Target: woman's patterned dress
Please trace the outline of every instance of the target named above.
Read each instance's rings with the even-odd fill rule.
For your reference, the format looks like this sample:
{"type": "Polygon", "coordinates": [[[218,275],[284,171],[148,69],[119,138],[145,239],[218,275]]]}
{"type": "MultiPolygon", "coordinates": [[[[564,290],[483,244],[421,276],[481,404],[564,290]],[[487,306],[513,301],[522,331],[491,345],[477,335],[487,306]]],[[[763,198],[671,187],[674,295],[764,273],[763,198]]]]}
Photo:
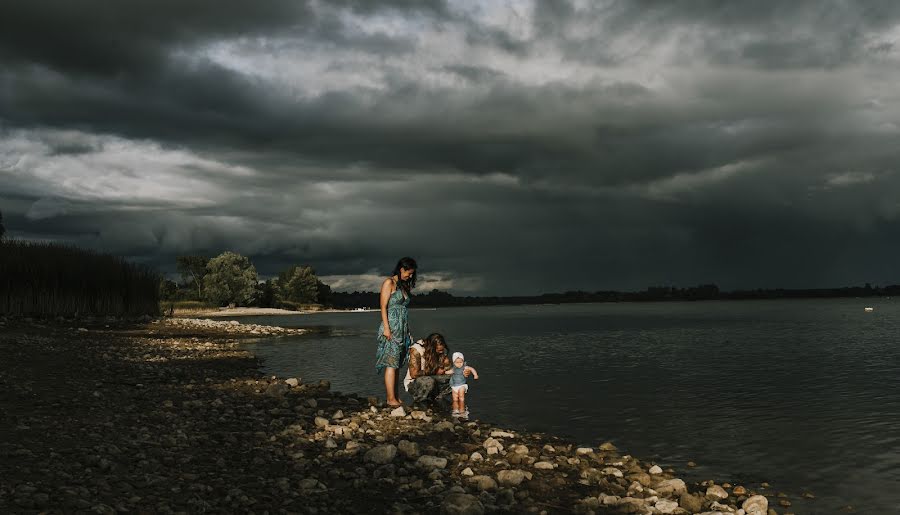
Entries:
{"type": "Polygon", "coordinates": [[[399,287],[389,298],[387,308],[388,321],[392,335],[390,340],[383,335],[383,322],[379,326],[377,338],[378,342],[375,365],[376,373],[381,373],[386,367],[399,369],[405,362],[408,354],[408,350],[412,343],[408,326],[408,307],[410,300],[399,287]]]}

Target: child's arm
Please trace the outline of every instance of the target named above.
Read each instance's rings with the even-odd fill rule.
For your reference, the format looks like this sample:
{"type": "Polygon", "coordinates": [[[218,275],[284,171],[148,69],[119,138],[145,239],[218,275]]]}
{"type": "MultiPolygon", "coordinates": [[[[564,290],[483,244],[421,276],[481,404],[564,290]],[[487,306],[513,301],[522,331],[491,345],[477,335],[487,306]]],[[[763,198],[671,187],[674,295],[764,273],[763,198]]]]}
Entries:
{"type": "Polygon", "coordinates": [[[478,380],[479,379],[477,371],[472,367],[468,366],[466,368],[471,372],[474,378],[474,379],[478,380]]]}

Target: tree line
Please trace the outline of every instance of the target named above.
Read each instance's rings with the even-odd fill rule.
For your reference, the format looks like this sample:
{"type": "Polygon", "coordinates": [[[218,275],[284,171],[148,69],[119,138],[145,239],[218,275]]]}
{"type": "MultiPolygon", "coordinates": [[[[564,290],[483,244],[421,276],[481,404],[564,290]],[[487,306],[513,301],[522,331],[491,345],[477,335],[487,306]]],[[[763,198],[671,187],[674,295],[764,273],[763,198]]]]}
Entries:
{"type": "Polygon", "coordinates": [[[180,276],[180,282],[164,279],[160,283],[160,297],[163,302],[198,301],[218,306],[240,306],[273,307],[288,309],[296,309],[303,305],[316,304],[328,305],[332,288],[320,281],[311,265],[293,265],[280,272],[276,277],[260,282],[256,268],[246,256],[227,251],[211,259],[201,255],[185,255],[176,257],[177,270],[180,276]]]}

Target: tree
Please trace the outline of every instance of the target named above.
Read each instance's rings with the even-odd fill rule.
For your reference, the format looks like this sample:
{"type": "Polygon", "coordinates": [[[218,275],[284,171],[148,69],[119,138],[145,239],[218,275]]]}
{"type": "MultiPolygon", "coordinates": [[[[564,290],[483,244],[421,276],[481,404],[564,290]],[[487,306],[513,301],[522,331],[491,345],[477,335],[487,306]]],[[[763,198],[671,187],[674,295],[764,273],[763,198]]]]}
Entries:
{"type": "Polygon", "coordinates": [[[2,217],[2,212],[0,212],[0,240],[1,242],[3,238],[5,233],[5,228],[3,224],[2,217]]]}
{"type": "Polygon", "coordinates": [[[295,265],[280,274],[277,283],[280,300],[296,303],[312,303],[316,302],[318,295],[318,281],[313,269],[308,266],[301,266],[295,265]]]}
{"type": "Polygon", "coordinates": [[[207,271],[207,266],[210,260],[204,256],[194,255],[178,256],[176,260],[178,270],[181,275],[183,284],[190,284],[197,288],[197,300],[203,299],[202,289],[203,281],[207,271]]]}
{"type": "Polygon", "coordinates": [[[325,305],[330,305],[331,301],[332,291],[330,286],[317,279],[317,299],[318,303],[325,305]]]}
{"type": "Polygon", "coordinates": [[[242,306],[250,304],[254,299],[258,282],[257,271],[247,257],[231,252],[226,252],[210,260],[206,267],[206,274],[203,280],[203,295],[206,300],[220,306],[232,304],[242,306]]]}
{"type": "Polygon", "coordinates": [[[257,306],[267,308],[275,307],[276,299],[276,289],[275,280],[269,279],[264,282],[257,285],[257,306]]]}
{"type": "Polygon", "coordinates": [[[177,284],[173,281],[164,278],[160,280],[159,292],[160,300],[166,301],[170,301],[175,299],[177,294],[177,284]]]}

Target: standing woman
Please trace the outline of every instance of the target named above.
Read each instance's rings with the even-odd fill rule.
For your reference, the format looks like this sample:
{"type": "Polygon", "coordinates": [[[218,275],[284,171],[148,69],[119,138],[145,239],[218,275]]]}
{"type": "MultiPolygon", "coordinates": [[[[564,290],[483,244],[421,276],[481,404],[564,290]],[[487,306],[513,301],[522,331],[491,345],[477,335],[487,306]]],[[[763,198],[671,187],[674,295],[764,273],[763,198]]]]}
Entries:
{"type": "Polygon", "coordinates": [[[417,264],[413,258],[403,257],[398,262],[391,276],[384,280],[380,293],[381,323],[378,336],[378,346],[376,354],[376,372],[380,374],[383,370],[388,406],[398,406],[402,403],[398,398],[398,371],[403,365],[412,342],[408,325],[408,305],[410,301],[411,291],[415,286],[417,264]]]}

